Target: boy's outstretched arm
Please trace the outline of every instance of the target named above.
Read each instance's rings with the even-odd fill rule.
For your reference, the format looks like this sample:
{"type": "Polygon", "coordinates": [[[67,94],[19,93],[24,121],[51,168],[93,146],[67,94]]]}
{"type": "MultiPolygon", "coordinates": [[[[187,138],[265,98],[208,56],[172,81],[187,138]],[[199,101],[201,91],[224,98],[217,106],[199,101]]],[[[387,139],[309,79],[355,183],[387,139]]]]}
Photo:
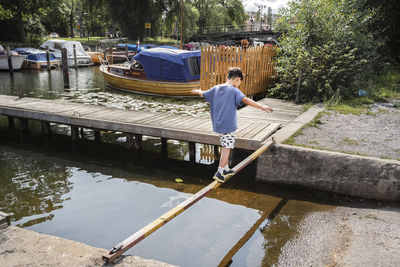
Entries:
{"type": "Polygon", "coordinates": [[[193,89],[191,92],[192,94],[197,95],[201,97],[203,97],[203,93],[205,92],[200,89],[193,89]]]}
{"type": "Polygon", "coordinates": [[[274,111],[271,107],[266,105],[262,105],[258,103],[247,97],[244,97],[242,100],[243,103],[247,105],[249,105],[262,110],[268,112],[272,112],[274,111]]]}

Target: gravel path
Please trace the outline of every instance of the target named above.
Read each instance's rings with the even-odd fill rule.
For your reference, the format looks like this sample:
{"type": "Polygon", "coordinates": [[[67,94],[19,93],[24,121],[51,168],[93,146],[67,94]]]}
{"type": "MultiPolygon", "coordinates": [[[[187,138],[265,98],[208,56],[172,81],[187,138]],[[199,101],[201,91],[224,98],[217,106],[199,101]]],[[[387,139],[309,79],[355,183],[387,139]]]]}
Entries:
{"type": "Polygon", "coordinates": [[[321,266],[325,267],[329,266],[333,267],[346,266],[400,266],[400,257],[398,253],[400,250],[400,207],[384,207],[374,209],[359,207],[339,207],[332,211],[317,212],[310,215],[303,220],[299,228],[300,235],[286,243],[282,250],[283,252],[280,257],[278,266],[321,266]]]}
{"type": "Polygon", "coordinates": [[[390,103],[374,103],[371,107],[367,114],[356,115],[352,114],[343,114],[333,111],[326,112],[320,118],[321,123],[314,127],[308,127],[302,130],[302,134],[296,137],[294,144],[347,153],[376,157],[400,160],[400,110],[390,103]]]}

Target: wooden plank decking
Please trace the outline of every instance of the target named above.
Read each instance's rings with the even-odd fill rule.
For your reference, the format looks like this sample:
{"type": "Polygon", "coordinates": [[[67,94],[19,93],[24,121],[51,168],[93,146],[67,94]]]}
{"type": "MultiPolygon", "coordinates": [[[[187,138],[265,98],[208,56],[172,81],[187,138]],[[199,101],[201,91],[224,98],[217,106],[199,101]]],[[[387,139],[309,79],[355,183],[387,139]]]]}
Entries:
{"type": "MultiPolygon", "coordinates": [[[[92,105],[33,98],[19,98],[14,96],[0,95],[0,115],[51,122],[79,127],[102,130],[121,131],[127,133],[139,134],[198,143],[220,145],[219,137],[212,130],[210,118],[199,118],[181,115],[140,111],[131,111],[92,105]]],[[[239,110],[238,115],[239,128],[237,132],[236,148],[255,150],[260,147],[262,142],[279,128],[295,118],[302,112],[301,107],[290,103],[265,98],[262,102],[271,106],[275,109],[274,113],[269,114],[251,107],[246,107],[239,110]]]]}

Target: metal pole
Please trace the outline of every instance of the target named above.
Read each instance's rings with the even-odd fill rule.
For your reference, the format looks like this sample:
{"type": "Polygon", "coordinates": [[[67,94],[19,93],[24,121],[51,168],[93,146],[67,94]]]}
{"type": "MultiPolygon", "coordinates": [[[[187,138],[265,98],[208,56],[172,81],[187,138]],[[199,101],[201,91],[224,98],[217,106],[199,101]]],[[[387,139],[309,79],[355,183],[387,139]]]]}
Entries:
{"type": "Polygon", "coordinates": [[[64,88],[70,88],[69,80],[69,76],[68,63],[67,52],[66,48],[63,48],[61,49],[62,53],[62,64],[63,72],[64,84],[64,88]]]}
{"type": "MultiPolygon", "coordinates": [[[[123,253],[144,239],[171,220],[187,209],[214,190],[218,188],[222,184],[216,180],[179,205],[167,212],[120,243],[111,249],[107,255],[103,255],[102,258],[107,262],[112,262],[123,253]]],[[[234,172],[232,176],[226,178],[226,181],[236,174],[246,166],[253,161],[269,148],[275,143],[275,139],[269,139],[266,143],[233,168],[234,172]]]]}

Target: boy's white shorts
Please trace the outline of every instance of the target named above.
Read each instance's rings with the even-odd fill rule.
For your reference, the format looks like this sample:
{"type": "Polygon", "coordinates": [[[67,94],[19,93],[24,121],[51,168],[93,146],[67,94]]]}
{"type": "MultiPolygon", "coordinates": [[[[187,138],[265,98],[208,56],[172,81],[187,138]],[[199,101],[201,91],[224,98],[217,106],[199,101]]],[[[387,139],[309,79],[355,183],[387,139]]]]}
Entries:
{"type": "Polygon", "coordinates": [[[220,139],[221,143],[221,146],[224,147],[232,149],[234,149],[235,141],[235,132],[230,132],[232,133],[223,134],[219,134],[220,139]]]}

